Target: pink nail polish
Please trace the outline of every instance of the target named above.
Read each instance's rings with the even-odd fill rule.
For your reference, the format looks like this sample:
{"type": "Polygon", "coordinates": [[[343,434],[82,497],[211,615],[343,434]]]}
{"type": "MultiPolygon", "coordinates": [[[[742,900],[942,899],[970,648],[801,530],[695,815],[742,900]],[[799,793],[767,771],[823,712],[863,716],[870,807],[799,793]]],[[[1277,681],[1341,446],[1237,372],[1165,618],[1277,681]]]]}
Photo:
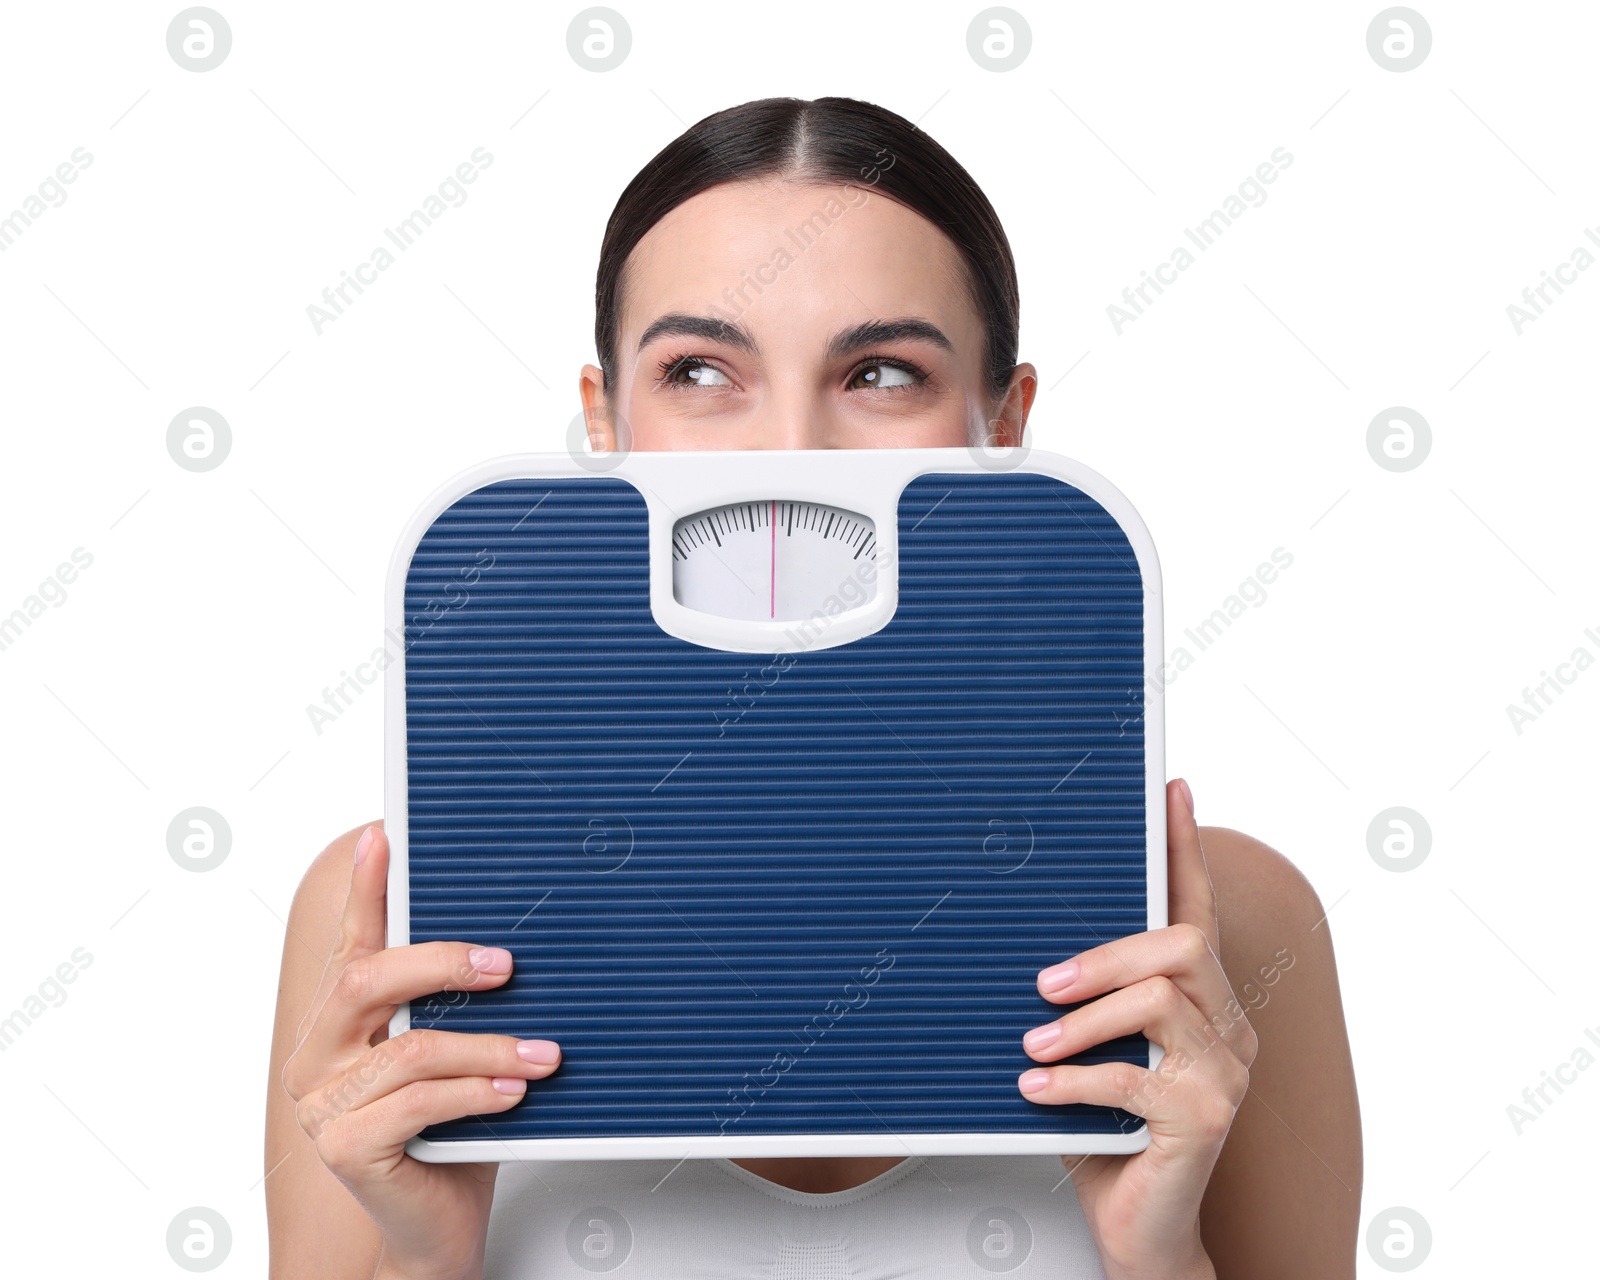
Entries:
{"type": "Polygon", "coordinates": [[[1043,970],[1039,976],[1039,987],[1043,993],[1050,994],[1064,989],[1077,980],[1079,973],[1079,963],[1075,960],[1068,960],[1043,970]]]}
{"type": "Polygon", "coordinates": [[[370,848],[374,833],[374,828],[369,826],[364,830],[355,847],[354,854],[354,865],[359,866],[364,860],[370,848]]]}
{"type": "Polygon", "coordinates": [[[1024,1092],[1035,1092],[1045,1087],[1050,1078],[1049,1073],[1045,1070],[1036,1068],[1023,1072],[1019,1078],[1019,1088],[1024,1092]]]}
{"type": "Polygon", "coordinates": [[[468,955],[469,963],[480,972],[491,974],[502,974],[511,972],[513,960],[512,954],[506,949],[495,947],[478,947],[470,950],[468,955]]]}
{"type": "Polygon", "coordinates": [[[526,1081],[520,1078],[504,1077],[492,1078],[492,1087],[498,1092],[508,1095],[516,1095],[524,1092],[526,1088],[526,1081]]]}
{"type": "Polygon", "coordinates": [[[1059,1039],[1061,1029],[1058,1023],[1052,1023],[1036,1028],[1025,1035],[1023,1042],[1025,1050],[1032,1052],[1036,1052],[1052,1044],[1059,1039]]]}
{"type": "Polygon", "coordinates": [[[555,1064],[560,1059],[560,1049],[556,1043],[548,1040],[531,1039],[517,1042],[516,1049],[519,1056],[528,1062],[543,1065],[555,1064]]]}
{"type": "Polygon", "coordinates": [[[1195,807],[1192,792],[1186,780],[1179,778],[1179,787],[1183,796],[1191,817],[1195,817],[1195,807]]]}

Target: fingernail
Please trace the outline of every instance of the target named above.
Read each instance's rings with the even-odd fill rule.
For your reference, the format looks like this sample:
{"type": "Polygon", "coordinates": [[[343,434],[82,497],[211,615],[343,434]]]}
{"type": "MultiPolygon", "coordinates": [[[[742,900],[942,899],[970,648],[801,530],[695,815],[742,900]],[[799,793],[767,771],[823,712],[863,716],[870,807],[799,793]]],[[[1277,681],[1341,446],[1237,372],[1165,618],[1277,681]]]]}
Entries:
{"type": "Polygon", "coordinates": [[[515,1047],[519,1056],[530,1063],[545,1065],[557,1063],[560,1056],[560,1049],[558,1044],[550,1040],[533,1039],[519,1041],[515,1047]]]}
{"type": "Polygon", "coordinates": [[[1186,779],[1179,778],[1179,787],[1191,816],[1195,817],[1195,808],[1192,793],[1186,779]]]}
{"type": "Polygon", "coordinates": [[[511,972],[513,959],[512,954],[506,949],[495,947],[477,947],[469,951],[469,963],[476,969],[483,973],[498,974],[511,972]]]}
{"type": "Polygon", "coordinates": [[[1045,1070],[1036,1068],[1026,1071],[1020,1075],[1018,1082],[1020,1089],[1024,1092],[1035,1092],[1045,1087],[1050,1078],[1049,1073],[1045,1070]]]}
{"type": "Polygon", "coordinates": [[[1059,1038],[1061,1029],[1058,1023],[1052,1023],[1036,1028],[1025,1035],[1023,1042],[1025,1049],[1030,1052],[1035,1052],[1048,1046],[1053,1043],[1059,1038]]]}
{"type": "Polygon", "coordinates": [[[508,1095],[515,1095],[523,1093],[526,1088],[527,1082],[521,1078],[503,1077],[492,1078],[492,1086],[498,1092],[508,1095]]]}
{"type": "Polygon", "coordinates": [[[374,828],[369,825],[363,832],[358,841],[354,851],[354,865],[359,866],[367,856],[374,834],[374,828]]]}
{"type": "Polygon", "coordinates": [[[1075,960],[1068,960],[1043,970],[1039,976],[1039,988],[1044,993],[1049,994],[1065,988],[1077,979],[1079,972],[1079,963],[1075,960]]]}

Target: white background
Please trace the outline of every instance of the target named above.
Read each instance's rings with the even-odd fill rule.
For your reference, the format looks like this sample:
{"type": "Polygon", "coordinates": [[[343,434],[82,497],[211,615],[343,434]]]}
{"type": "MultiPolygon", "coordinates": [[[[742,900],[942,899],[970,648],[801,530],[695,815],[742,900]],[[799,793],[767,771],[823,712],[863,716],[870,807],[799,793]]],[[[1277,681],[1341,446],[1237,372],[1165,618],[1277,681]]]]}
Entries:
{"type": "Polygon", "coordinates": [[[216,1208],[235,1233],[226,1275],[265,1271],[262,1118],[282,921],[303,870],[330,838],[381,814],[382,710],[376,685],[319,735],[305,709],[381,643],[381,588],[395,536],[420,499],[448,475],[498,453],[562,449],[592,341],[594,268],[606,215],[636,169],[696,118],[753,97],[868,97],[920,123],[974,173],[1008,228],[1023,289],[1022,353],[1042,374],[1032,442],[1091,465],[1127,493],[1150,527],[1164,566],[1169,650],[1281,545],[1294,565],[1168,688],[1169,773],[1191,779],[1200,819],[1255,834],[1303,867],[1329,909],[1360,1085],[1366,1149],[1363,1223],[1394,1204],[1422,1213],[1435,1239],[1422,1275],[1492,1275],[1593,1267],[1591,1138],[1600,1109],[1600,1069],[1589,1069],[1518,1135],[1506,1111],[1600,1026],[1593,930],[1596,665],[1519,735],[1505,709],[1581,645],[1600,659],[1600,600],[1592,567],[1600,269],[1587,271],[1518,335],[1505,311],[1600,226],[1595,137],[1600,10],[1586,4],[1418,5],[1433,27],[1433,50],[1414,71],[1384,70],[1365,47],[1377,3],[1103,6],[1022,3],[1034,47],[1015,71],[983,70],[965,47],[976,4],[649,5],[618,0],[634,44],[620,68],[597,75],[569,57],[565,29],[581,6],[218,4],[234,45],[215,71],[182,70],[165,48],[176,5],[10,6],[0,50],[0,218],[82,146],[93,162],[0,256],[0,617],[21,605],[77,546],[94,562],[0,657],[7,824],[0,1016],[19,1005],[80,946],[93,962],[0,1056],[7,1127],[8,1271],[171,1276],[166,1224],[191,1204],[216,1208]],[[319,337],[305,312],[479,146],[494,158],[468,193],[319,337]],[[1105,310],[1280,146],[1294,163],[1144,315],[1117,334],[1105,310]],[[194,404],[218,410],[234,432],[225,464],[195,475],[167,456],[168,422],[194,404]],[[195,804],[222,812],[235,842],[220,868],[196,875],[167,855],[168,822],[195,804]],[[1434,845],[1420,868],[1396,874],[1368,856],[1368,822],[1394,804],[1425,815],[1434,845]],[[1422,466],[1395,474],[1368,456],[1367,424],[1394,404],[1424,415],[1434,442],[1422,466]]]}

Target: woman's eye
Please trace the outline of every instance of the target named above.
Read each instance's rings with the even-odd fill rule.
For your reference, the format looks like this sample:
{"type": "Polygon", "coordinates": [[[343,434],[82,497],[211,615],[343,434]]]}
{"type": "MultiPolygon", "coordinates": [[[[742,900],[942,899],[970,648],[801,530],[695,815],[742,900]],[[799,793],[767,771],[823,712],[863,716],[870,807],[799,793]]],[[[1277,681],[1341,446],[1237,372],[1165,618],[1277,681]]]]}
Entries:
{"type": "Polygon", "coordinates": [[[899,365],[882,362],[865,364],[855,372],[849,384],[851,389],[872,388],[893,388],[911,386],[922,380],[909,369],[899,365]]]}
{"type": "Polygon", "coordinates": [[[711,365],[691,358],[672,361],[663,374],[661,381],[674,386],[722,387],[732,385],[731,380],[718,369],[711,365]]]}

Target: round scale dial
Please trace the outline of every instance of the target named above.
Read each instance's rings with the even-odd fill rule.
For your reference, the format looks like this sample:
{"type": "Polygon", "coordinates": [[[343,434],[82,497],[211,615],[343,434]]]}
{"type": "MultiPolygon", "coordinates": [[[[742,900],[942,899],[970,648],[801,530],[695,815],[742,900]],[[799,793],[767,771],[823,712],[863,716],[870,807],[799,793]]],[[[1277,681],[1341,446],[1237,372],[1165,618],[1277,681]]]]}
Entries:
{"type": "Polygon", "coordinates": [[[730,504],[677,520],[672,537],[674,598],[689,609],[736,619],[787,621],[834,614],[863,605],[876,596],[876,533],[873,521],[862,514],[811,502],[769,499],[730,504]]]}

